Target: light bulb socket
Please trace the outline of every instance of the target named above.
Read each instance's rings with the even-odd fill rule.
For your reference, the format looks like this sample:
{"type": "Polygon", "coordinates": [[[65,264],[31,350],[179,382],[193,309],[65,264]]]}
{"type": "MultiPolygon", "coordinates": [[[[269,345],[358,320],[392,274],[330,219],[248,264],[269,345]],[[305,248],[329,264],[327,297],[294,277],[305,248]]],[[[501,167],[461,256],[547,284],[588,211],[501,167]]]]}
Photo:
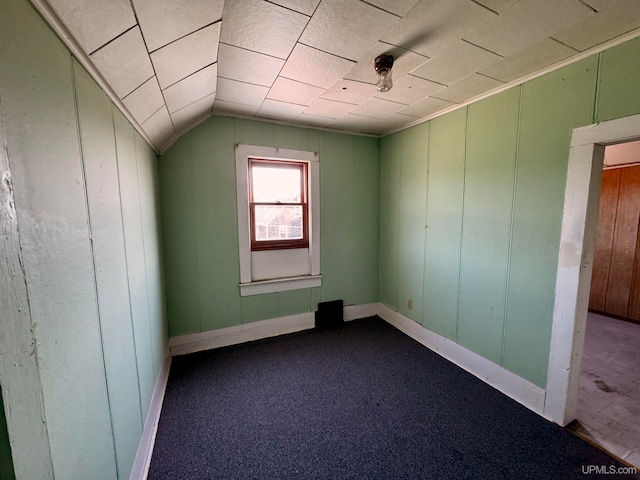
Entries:
{"type": "Polygon", "coordinates": [[[377,91],[381,92],[385,92],[391,89],[393,85],[391,73],[394,61],[394,57],[388,54],[384,54],[377,57],[374,61],[374,68],[378,76],[376,87],[377,91]]]}
{"type": "Polygon", "coordinates": [[[394,61],[394,56],[386,54],[382,54],[375,58],[374,63],[374,68],[377,73],[379,73],[382,71],[389,71],[393,67],[394,61]]]}

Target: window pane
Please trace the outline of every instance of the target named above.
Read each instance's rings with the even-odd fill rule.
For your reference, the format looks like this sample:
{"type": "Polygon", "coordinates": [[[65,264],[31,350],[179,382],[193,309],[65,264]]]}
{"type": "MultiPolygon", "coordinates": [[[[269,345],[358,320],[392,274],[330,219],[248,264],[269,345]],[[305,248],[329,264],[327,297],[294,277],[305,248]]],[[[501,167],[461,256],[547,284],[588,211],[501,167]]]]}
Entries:
{"type": "Polygon", "coordinates": [[[257,164],[253,164],[251,169],[252,175],[252,185],[254,202],[259,202],[274,203],[278,202],[287,203],[296,203],[301,202],[301,180],[302,168],[298,166],[287,167],[285,166],[269,166],[257,164]]]}
{"type": "Polygon", "coordinates": [[[255,229],[257,241],[278,240],[290,240],[303,238],[302,223],[302,206],[299,206],[255,205],[255,229]]]}

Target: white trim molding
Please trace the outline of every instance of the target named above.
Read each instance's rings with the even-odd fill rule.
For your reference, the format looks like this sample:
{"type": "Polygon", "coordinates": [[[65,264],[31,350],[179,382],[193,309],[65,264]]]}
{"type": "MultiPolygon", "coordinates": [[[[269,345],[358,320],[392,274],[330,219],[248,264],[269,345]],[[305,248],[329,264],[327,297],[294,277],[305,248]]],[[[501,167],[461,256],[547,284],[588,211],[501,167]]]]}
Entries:
{"type": "Polygon", "coordinates": [[[167,351],[160,369],[152,396],[144,427],[130,476],[130,480],[146,480],[147,478],[153,451],[161,411],[166,389],[171,363],[171,357],[167,351]]]}
{"type": "Polygon", "coordinates": [[[252,145],[236,144],[235,160],[236,168],[239,261],[240,265],[240,279],[239,284],[241,296],[252,295],[320,286],[322,277],[320,273],[320,158],[318,152],[296,150],[252,145]],[[304,249],[279,250],[256,252],[251,252],[249,200],[249,158],[256,158],[273,160],[307,162],[309,170],[308,186],[309,218],[309,248],[304,250],[304,255],[300,256],[298,252],[304,249]],[[283,264],[296,271],[286,274],[279,271],[283,264]],[[264,265],[261,270],[261,276],[256,273],[258,263],[264,265]]]}
{"type": "MultiPolygon", "coordinates": [[[[172,337],[169,340],[169,348],[172,356],[176,356],[248,342],[314,328],[315,324],[315,312],[306,312],[304,313],[265,320],[209,331],[172,337]]],[[[343,307],[343,317],[345,321],[349,321],[373,316],[378,314],[378,302],[358,305],[348,305],[343,307]]]]}
{"type": "Polygon", "coordinates": [[[544,411],[545,416],[557,423],[565,425],[575,419],[578,385],[584,342],[597,224],[602,171],[605,146],[640,139],[640,115],[635,115],[574,129],[572,135],[569,157],[556,281],[551,343],[547,380],[547,398],[544,411]]]}
{"type": "Polygon", "coordinates": [[[469,350],[456,343],[425,328],[420,324],[383,304],[379,302],[377,312],[381,318],[426,347],[465,370],[509,397],[538,414],[544,417],[545,390],[538,386],[469,350]]]}
{"type": "Polygon", "coordinates": [[[240,295],[244,296],[261,294],[316,287],[321,286],[322,275],[307,275],[309,276],[288,277],[269,280],[249,282],[250,283],[240,283],[240,295]]]}

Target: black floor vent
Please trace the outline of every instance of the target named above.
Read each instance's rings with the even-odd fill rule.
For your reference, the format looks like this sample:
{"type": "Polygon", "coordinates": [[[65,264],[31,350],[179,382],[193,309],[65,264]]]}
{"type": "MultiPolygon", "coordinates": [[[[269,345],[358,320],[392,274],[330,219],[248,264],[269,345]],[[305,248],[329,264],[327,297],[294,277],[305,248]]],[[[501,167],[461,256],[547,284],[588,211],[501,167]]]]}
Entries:
{"type": "Polygon", "coordinates": [[[341,326],[344,322],[343,315],[343,300],[333,300],[335,301],[322,302],[318,304],[318,309],[315,313],[315,326],[319,328],[328,328],[341,326]]]}

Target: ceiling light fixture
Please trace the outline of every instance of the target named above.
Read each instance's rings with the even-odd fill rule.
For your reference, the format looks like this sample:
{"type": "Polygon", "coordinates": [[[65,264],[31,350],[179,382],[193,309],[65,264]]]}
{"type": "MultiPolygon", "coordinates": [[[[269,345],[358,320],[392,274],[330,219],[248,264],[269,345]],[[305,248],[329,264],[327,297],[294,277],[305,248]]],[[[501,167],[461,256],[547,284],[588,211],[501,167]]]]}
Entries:
{"type": "Polygon", "coordinates": [[[392,69],[394,61],[393,55],[383,54],[377,57],[374,61],[374,67],[378,77],[376,88],[378,92],[387,92],[393,87],[392,76],[392,69]]]}

